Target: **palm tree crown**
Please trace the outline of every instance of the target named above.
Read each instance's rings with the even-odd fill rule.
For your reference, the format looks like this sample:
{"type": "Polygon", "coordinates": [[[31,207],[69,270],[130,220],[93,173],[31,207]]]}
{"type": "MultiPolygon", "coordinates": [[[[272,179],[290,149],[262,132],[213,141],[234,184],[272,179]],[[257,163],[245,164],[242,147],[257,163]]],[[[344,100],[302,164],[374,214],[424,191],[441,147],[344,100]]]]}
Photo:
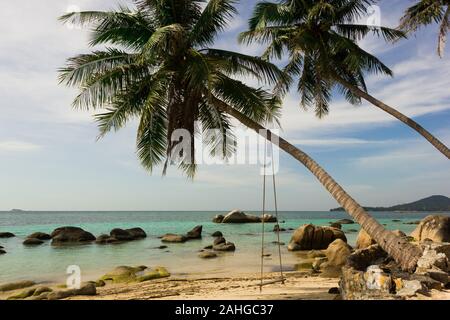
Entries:
{"type": "MultiPolygon", "coordinates": [[[[403,32],[383,27],[357,24],[353,21],[361,18],[365,13],[371,1],[337,0],[320,1],[308,0],[282,0],[278,3],[264,2],[258,3],[249,22],[249,31],[243,32],[240,36],[241,41],[249,43],[255,41],[270,43],[264,55],[267,58],[281,58],[286,51],[289,53],[289,62],[284,69],[288,74],[298,77],[298,90],[301,95],[301,106],[306,107],[314,106],[317,117],[322,117],[328,113],[332,90],[336,85],[351,104],[360,104],[360,97],[339,82],[337,78],[342,78],[361,89],[367,91],[364,77],[365,73],[379,73],[392,75],[392,71],[377,58],[361,48],[356,41],[363,39],[367,34],[372,33],[383,36],[387,40],[393,40],[403,36],[403,32]]],[[[279,90],[286,91],[286,87],[278,86],[279,90]]]]}
{"type": "Polygon", "coordinates": [[[186,129],[192,138],[190,156],[182,158],[178,165],[191,177],[195,172],[194,146],[195,122],[201,122],[201,130],[220,128],[222,134],[207,141],[213,155],[227,157],[233,150],[232,137],[230,119],[218,105],[224,103],[259,123],[275,120],[280,104],[276,97],[261,89],[251,87],[237,80],[235,76],[252,76],[266,83],[285,81],[286,77],[276,66],[261,59],[229,51],[209,48],[216,36],[236,11],[233,0],[211,0],[205,5],[206,0],[135,0],[137,11],[123,7],[113,12],[101,12],[93,11],[67,14],[59,18],[64,21],[92,27],[91,45],[107,45],[106,49],[76,56],[68,60],[67,66],[60,70],[60,81],[70,86],[77,86],[81,91],[74,101],[74,107],[81,108],[107,109],[96,114],[101,136],[112,130],[118,130],[134,117],[139,119],[137,138],[138,156],[143,166],[150,170],[156,165],[165,163],[165,170],[172,157],[172,151],[177,143],[171,139],[174,129],[186,129]]]}
{"type": "Polygon", "coordinates": [[[447,34],[450,29],[450,0],[422,0],[407,9],[400,22],[400,28],[404,31],[408,33],[417,31],[421,26],[425,26],[434,23],[439,23],[439,28],[438,44],[437,51],[439,56],[443,58],[447,34]]]}
{"type": "MultiPolygon", "coordinates": [[[[359,104],[364,99],[406,124],[420,134],[450,160],[450,151],[448,147],[415,121],[369,94],[364,79],[365,74],[374,73],[392,75],[392,71],[377,58],[360,47],[357,42],[372,33],[390,41],[404,37],[403,31],[377,26],[354,23],[366,14],[370,5],[375,2],[370,0],[281,0],[277,3],[265,2],[258,3],[249,22],[249,30],[240,35],[240,41],[249,43],[256,41],[269,44],[264,54],[265,58],[281,58],[286,51],[289,55],[289,61],[284,70],[292,79],[298,78],[297,88],[301,96],[301,105],[305,108],[314,106],[317,117],[323,117],[328,113],[333,88],[337,88],[351,104],[359,104]]],[[[286,81],[277,85],[277,93],[284,93],[290,88],[286,81]]]]}

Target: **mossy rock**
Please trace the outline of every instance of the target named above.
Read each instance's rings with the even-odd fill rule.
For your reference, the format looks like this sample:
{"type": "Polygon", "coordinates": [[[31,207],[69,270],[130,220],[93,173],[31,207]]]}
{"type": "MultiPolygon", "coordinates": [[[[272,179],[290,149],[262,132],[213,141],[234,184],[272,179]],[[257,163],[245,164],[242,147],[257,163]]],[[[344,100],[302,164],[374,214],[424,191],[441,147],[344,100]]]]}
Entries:
{"type": "Polygon", "coordinates": [[[105,281],[101,280],[99,280],[95,282],[95,286],[98,287],[104,287],[106,285],[105,281]]]}
{"type": "Polygon", "coordinates": [[[119,266],[110,272],[101,277],[98,281],[111,281],[114,283],[125,283],[134,282],[138,279],[138,275],[137,274],[148,268],[145,266],[134,267],[126,266],[119,266]]]}
{"type": "Polygon", "coordinates": [[[320,250],[312,250],[308,252],[307,255],[308,258],[315,258],[326,257],[325,252],[324,252],[320,250]]]}
{"type": "Polygon", "coordinates": [[[38,287],[33,294],[33,296],[39,296],[44,293],[48,293],[54,291],[51,288],[47,287],[38,287]]]}
{"type": "Polygon", "coordinates": [[[19,294],[8,297],[7,300],[18,300],[25,299],[29,297],[33,296],[36,290],[36,288],[32,289],[28,289],[21,292],[19,294]]]}
{"type": "Polygon", "coordinates": [[[57,287],[55,288],[59,288],[63,289],[67,288],[67,285],[65,284],[60,284],[55,286],[57,287]]]}
{"type": "Polygon", "coordinates": [[[165,267],[156,267],[151,271],[141,276],[136,279],[137,282],[142,282],[157,279],[168,277],[170,276],[170,274],[165,267]]]}
{"type": "Polygon", "coordinates": [[[24,280],[26,281],[21,281],[8,283],[1,285],[0,286],[0,292],[4,292],[9,291],[26,288],[29,287],[34,286],[36,283],[32,281],[30,281],[24,280]]]}
{"type": "Polygon", "coordinates": [[[299,271],[300,270],[312,270],[313,268],[313,266],[314,260],[308,260],[301,262],[294,265],[295,270],[299,271]]]}

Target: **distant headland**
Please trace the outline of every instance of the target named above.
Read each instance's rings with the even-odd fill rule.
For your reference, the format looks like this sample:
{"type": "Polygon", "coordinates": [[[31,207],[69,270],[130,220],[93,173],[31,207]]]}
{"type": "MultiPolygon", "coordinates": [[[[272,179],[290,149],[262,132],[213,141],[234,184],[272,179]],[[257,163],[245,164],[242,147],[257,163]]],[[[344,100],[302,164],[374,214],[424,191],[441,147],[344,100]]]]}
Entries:
{"type": "MultiPolygon", "coordinates": [[[[414,211],[418,212],[431,211],[450,211],[450,198],[442,195],[434,195],[414,202],[387,207],[363,207],[367,211],[414,211]]],[[[342,207],[338,208],[334,208],[329,210],[333,212],[336,211],[345,211],[342,207]]]]}

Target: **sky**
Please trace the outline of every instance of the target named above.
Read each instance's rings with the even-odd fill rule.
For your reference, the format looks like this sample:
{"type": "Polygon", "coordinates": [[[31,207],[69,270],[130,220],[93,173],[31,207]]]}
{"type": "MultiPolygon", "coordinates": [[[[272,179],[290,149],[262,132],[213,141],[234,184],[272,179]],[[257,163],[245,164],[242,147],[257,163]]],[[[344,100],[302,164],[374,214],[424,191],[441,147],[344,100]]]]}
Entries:
{"type": "MultiPolygon", "coordinates": [[[[135,152],[135,123],[98,141],[98,130],[90,113],[71,109],[71,103],[77,91],[58,84],[57,71],[68,57],[93,50],[87,46],[89,36],[88,31],[61,25],[57,20],[59,16],[78,7],[82,10],[103,10],[117,8],[118,4],[130,5],[131,1],[101,0],[18,0],[2,2],[0,13],[0,146],[0,210],[19,208],[28,210],[187,210],[228,211],[235,208],[260,211],[262,198],[262,178],[259,165],[201,165],[195,180],[189,180],[174,168],[169,168],[168,176],[162,177],[159,167],[151,175],[141,167],[135,152]]],[[[450,169],[448,160],[417,133],[370,104],[351,106],[339,94],[334,94],[330,114],[324,119],[316,119],[313,112],[300,109],[298,95],[293,89],[284,100],[280,135],[310,155],[330,173],[360,204],[370,206],[386,206],[413,201],[435,194],[450,196],[450,169]]],[[[371,37],[362,40],[361,46],[377,56],[393,69],[395,77],[367,76],[367,83],[371,94],[416,120],[450,146],[450,48],[446,49],[446,55],[442,60],[436,55],[437,25],[432,25],[407,39],[393,44],[371,37]]],[[[279,210],[327,210],[338,205],[312,174],[294,159],[280,151],[279,171],[276,176],[279,210]]],[[[239,14],[217,38],[215,46],[254,55],[261,54],[261,47],[239,45],[236,39],[238,33],[246,29],[246,22],[256,1],[242,1],[238,6],[239,14]]],[[[403,11],[413,1],[405,0],[385,0],[380,3],[381,25],[395,27],[403,11]]]]}

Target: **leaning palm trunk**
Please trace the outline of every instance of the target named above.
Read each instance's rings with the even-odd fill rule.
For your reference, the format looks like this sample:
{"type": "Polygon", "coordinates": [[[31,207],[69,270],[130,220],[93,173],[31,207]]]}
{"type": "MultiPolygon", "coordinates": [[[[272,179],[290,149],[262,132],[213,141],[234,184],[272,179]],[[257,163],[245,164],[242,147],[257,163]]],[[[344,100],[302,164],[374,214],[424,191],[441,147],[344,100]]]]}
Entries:
{"type": "Polygon", "coordinates": [[[394,258],[404,271],[412,271],[416,269],[417,262],[421,255],[421,250],[416,246],[411,244],[406,240],[395,235],[386,229],[363,209],[326,171],[309,156],[282,138],[277,136],[271,132],[238,111],[219,101],[216,101],[219,108],[242,123],[270,141],[274,140],[280,148],[302,163],[310,172],[316,176],[321,183],[331,194],[337,201],[385,251],[394,258]]]}
{"type": "Polygon", "coordinates": [[[336,77],[337,81],[350,90],[356,95],[366,100],[371,103],[377,107],[390,114],[410,127],[416,131],[432,144],[436,149],[449,159],[450,159],[450,151],[448,147],[434,136],[428,131],[419,124],[410,118],[393,108],[389,106],[362,90],[348,82],[344,79],[340,77],[336,77]]]}

